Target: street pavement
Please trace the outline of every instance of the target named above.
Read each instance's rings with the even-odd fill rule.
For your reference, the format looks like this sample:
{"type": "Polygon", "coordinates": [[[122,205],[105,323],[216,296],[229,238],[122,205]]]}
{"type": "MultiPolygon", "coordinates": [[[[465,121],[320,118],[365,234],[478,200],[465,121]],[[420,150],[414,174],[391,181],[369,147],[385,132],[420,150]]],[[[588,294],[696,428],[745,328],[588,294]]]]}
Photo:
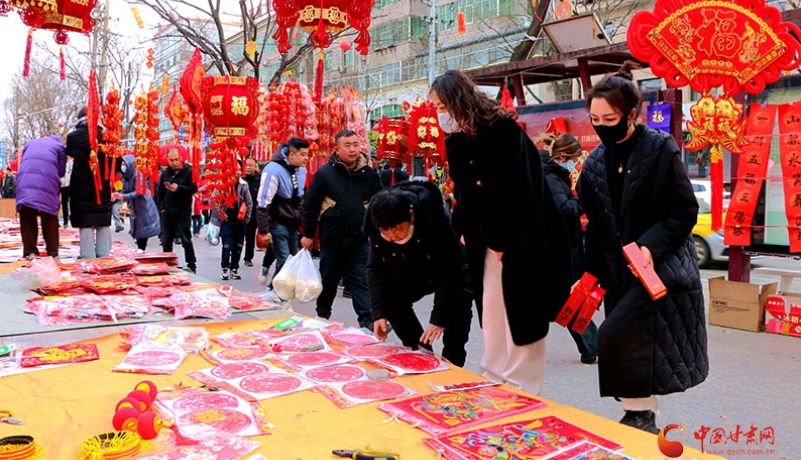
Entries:
{"type": "MultiPolygon", "coordinates": [[[[733,459],[801,459],[801,405],[798,398],[798,377],[801,373],[801,339],[765,333],[755,333],[713,326],[708,326],[710,374],[706,382],[684,393],[660,397],[657,424],[661,427],[670,424],[680,424],[686,432],[672,431],[669,438],[700,450],[703,439],[705,450],[715,449],[719,455],[733,459]],[[771,442],[767,436],[771,431],[776,434],[771,442]]],[[[612,420],[619,420],[623,414],[620,404],[609,398],[599,398],[596,365],[582,364],[574,342],[564,328],[553,324],[547,340],[547,364],[543,397],[579,408],[612,420]]],[[[265,288],[257,280],[264,252],[256,251],[253,267],[240,267],[241,280],[220,281],[220,246],[211,246],[201,237],[193,239],[198,260],[198,275],[213,282],[225,283],[243,292],[264,292],[265,288]]],[[[480,374],[479,363],[483,348],[482,335],[474,314],[465,368],[480,374]]],[[[341,288],[333,307],[332,320],[348,326],[358,326],[350,299],[343,298],[341,288]]],[[[766,266],[799,269],[801,263],[789,259],[763,258],[752,261],[753,267],[766,266]]],[[[708,278],[727,275],[725,265],[711,270],[702,270],[705,299],[708,306],[708,278]]],[[[424,325],[431,312],[433,296],[428,296],[414,306],[424,325]]],[[[81,340],[109,333],[96,328],[71,332],[72,340],[81,340]]],[[[292,303],[290,308],[299,314],[315,317],[314,303],[292,303]]],[[[751,273],[751,282],[759,284],[778,281],[778,276],[751,273]]],[[[158,238],[151,238],[147,252],[159,252],[158,238]]],[[[116,233],[113,238],[134,244],[128,233],[116,233]]],[[[183,248],[179,244],[173,248],[183,264],[184,258],[183,248]]],[[[541,269],[536,261],[532,261],[532,277],[541,269]]],[[[793,284],[793,292],[801,292],[801,279],[793,284]]],[[[604,320],[600,310],[593,319],[600,325],[604,320]]],[[[536,307],[537,293],[532,292],[532,307],[536,307]]],[[[388,341],[400,342],[392,332],[388,341]]],[[[435,351],[441,351],[441,341],[435,345],[435,351]]]]}

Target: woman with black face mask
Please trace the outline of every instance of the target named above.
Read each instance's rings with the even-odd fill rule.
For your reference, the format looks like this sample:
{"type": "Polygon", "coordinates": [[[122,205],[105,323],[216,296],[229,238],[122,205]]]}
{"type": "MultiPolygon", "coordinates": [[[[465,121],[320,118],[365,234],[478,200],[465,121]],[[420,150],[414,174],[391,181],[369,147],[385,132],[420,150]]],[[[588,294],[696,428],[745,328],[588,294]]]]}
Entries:
{"type": "Polygon", "coordinates": [[[617,73],[603,78],[587,93],[587,106],[592,124],[601,141],[585,161],[577,188],[588,222],[586,231],[585,266],[605,290],[604,305],[606,318],[598,329],[598,359],[600,394],[620,400],[626,413],[620,423],[658,434],[655,417],[658,406],[656,396],[684,391],[704,381],[708,373],[707,340],[702,288],[691,231],[696,222],[698,206],[678,145],[669,134],[636,123],[641,109],[642,97],[632,78],[633,64],[628,62],[617,73]],[[654,268],[667,289],[667,296],[653,300],[642,283],[628,266],[621,247],[633,242],[642,250],[646,265],[654,268]]]}

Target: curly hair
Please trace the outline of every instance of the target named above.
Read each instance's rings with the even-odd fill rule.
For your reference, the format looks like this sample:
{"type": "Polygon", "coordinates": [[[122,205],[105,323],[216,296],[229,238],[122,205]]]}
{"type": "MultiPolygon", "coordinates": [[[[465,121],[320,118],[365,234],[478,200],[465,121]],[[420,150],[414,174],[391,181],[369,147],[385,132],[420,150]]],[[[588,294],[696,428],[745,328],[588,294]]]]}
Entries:
{"type": "Polygon", "coordinates": [[[432,84],[430,91],[436,94],[459,125],[468,138],[475,138],[480,127],[487,126],[502,118],[509,118],[513,115],[498,103],[477,89],[476,84],[463,72],[456,70],[449,70],[436,78],[432,84]]]}

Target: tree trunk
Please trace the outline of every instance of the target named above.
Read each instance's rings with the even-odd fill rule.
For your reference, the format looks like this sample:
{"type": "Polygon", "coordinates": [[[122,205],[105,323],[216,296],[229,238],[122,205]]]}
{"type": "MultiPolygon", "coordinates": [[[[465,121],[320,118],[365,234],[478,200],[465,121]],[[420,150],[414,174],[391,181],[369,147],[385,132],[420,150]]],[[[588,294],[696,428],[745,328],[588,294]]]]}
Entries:
{"type": "MultiPolygon", "coordinates": [[[[542,28],[542,24],[547,14],[550,4],[550,0],[539,0],[536,5],[535,13],[532,19],[532,22],[526,33],[529,37],[538,37],[542,28]]],[[[514,49],[509,60],[511,62],[527,60],[535,42],[529,39],[524,39],[514,49]]]]}

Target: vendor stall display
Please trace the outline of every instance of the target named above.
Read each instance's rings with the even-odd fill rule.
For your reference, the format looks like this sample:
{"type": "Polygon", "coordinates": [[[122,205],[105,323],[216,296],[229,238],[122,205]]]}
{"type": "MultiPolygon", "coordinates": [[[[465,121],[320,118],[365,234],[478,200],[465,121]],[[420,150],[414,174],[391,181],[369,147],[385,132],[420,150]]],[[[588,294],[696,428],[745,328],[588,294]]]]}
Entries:
{"type": "MultiPolygon", "coordinates": [[[[140,408],[140,414],[150,410],[162,425],[152,440],[146,441],[138,434],[127,447],[139,458],[180,458],[188,452],[208,454],[208,458],[239,458],[255,451],[270,459],[327,458],[335,449],[377,450],[400,453],[405,458],[437,458],[439,451],[448,458],[490,458],[519,450],[530,458],[580,458],[586,451],[607,458],[650,458],[659,456],[656,437],[563,405],[502,386],[470,387],[479,377],[458,367],[423,376],[407,374],[384,380],[370,380],[374,364],[308,359],[311,353],[340,355],[344,345],[327,339],[341,326],[324,324],[318,333],[332,349],[328,351],[283,353],[263,350],[252,342],[279,334],[288,337],[307,333],[299,329],[282,331],[271,327],[285,319],[278,316],[270,320],[212,323],[203,326],[215,348],[190,355],[177,348],[145,349],[134,347],[127,353],[118,346],[129,343],[130,335],[113,335],[91,341],[99,351],[97,360],[71,364],[69,369],[57,369],[3,377],[3,384],[18,397],[12,403],[13,416],[26,421],[26,425],[7,425],[9,435],[32,435],[40,445],[46,458],[75,458],[82,454],[86,441],[125,436],[124,424],[135,410],[125,411],[117,422],[124,431],[112,431],[112,416],[149,398],[151,407],[140,408]],[[155,399],[146,388],[134,395],[142,376],[108,369],[123,363],[128,371],[153,372],[148,378],[158,389],[155,399]],[[294,355],[304,364],[322,364],[299,371],[272,367],[269,357],[290,361],[294,355]],[[236,352],[222,357],[219,353],[230,349],[218,344],[247,345],[256,354],[236,352]],[[463,387],[451,392],[432,392],[428,382],[437,387],[463,387]],[[221,362],[210,368],[204,356],[216,356],[221,362]],[[40,413],[44,396],[52,410],[46,415],[40,413]],[[408,420],[413,426],[393,421],[408,420]],[[435,434],[427,438],[421,430],[435,434]],[[406,417],[418,413],[418,420],[406,417]]],[[[395,353],[409,351],[397,344],[379,344],[360,347],[375,351],[396,348],[395,353]]],[[[687,454],[700,459],[715,458],[687,448],[687,454]]]]}

